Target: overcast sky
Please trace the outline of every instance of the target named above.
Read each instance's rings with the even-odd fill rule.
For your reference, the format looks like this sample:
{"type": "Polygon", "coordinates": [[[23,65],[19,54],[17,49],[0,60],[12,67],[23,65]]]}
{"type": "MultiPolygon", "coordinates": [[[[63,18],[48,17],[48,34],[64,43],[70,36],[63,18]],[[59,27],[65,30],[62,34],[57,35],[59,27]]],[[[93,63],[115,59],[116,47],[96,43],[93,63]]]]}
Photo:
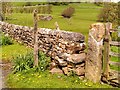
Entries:
{"type": "Polygon", "coordinates": [[[111,0],[114,2],[119,2],[120,0],[111,0]]]}

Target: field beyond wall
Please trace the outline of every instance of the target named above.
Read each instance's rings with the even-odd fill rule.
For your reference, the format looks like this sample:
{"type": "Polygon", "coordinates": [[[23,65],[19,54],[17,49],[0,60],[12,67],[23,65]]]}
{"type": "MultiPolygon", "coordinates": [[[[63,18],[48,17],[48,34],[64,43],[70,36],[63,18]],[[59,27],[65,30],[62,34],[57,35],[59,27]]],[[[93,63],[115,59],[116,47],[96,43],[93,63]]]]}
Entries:
{"type": "MultiPolygon", "coordinates": [[[[57,21],[59,25],[60,29],[60,30],[64,30],[74,32],[78,32],[83,34],[86,38],[86,43],[87,45],[89,29],[90,25],[97,22],[97,18],[102,8],[102,6],[98,6],[92,3],[73,3],[68,5],[52,6],[52,12],[50,15],[54,18],[50,21],[39,21],[38,23],[38,27],[41,28],[48,28],[55,29],[55,22],[57,21]],[[71,6],[75,8],[75,12],[73,16],[70,20],[70,21],[67,19],[62,17],[61,15],[62,11],[68,7],[71,6]]],[[[15,74],[9,74],[6,81],[7,82],[7,86],[11,88],[112,88],[112,86],[104,84],[105,83],[99,84],[100,83],[95,84],[89,81],[83,80],[82,78],[71,76],[68,77],[64,75],[59,75],[57,74],[53,75],[48,72],[48,70],[43,73],[42,71],[41,73],[29,71],[19,72],[15,74]]],[[[0,49],[2,49],[2,53],[0,55],[2,54],[2,59],[4,62],[8,61],[12,61],[13,56],[16,56],[20,54],[25,54],[28,52],[33,51],[32,49],[25,46],[14,41],[12,45],[10,45],[2,46],[0,49]]],[[[33,27],[33,14],[31,13],[13,13],[10,15],[5,15],[7,16],[7,20],[5,22],[18,25],[27,26],[33,27]]],[[[17,3],[11,3],[15,6],[14,7],[18,6],[22,7],[20,6],[24,5],[24,1],[23,3],[15,2],[17,3]]],[[[118,62],[118,58],[114,57],[112,57],[112,60],[118,62]]],[[[114,47],[111,48],[117,52],[118,48],[114,47]]],[[[111,67],[116,70],[119,68],[117,67],[111,67]]],[[[34,4],[36,4],[35,2],[34,4]]]]}

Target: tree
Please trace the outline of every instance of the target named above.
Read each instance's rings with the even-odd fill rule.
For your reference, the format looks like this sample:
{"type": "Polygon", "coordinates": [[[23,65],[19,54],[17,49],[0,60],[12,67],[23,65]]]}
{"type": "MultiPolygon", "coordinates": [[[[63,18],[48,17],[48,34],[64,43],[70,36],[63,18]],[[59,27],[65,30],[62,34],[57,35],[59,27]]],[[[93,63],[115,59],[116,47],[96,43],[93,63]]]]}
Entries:
{"type": "Polygon", "coordinates": [[[47,6],[47,12],[49,15],[52,11],[52,7],[49,3],[47,6]]]}
{"type": "Polygon", "coordinates": [[[120,0],[118,3],[118,24],[120,27],[120,0]]]}
{"type": "Polygon", "coordinates": [[[118,24],[118,20],[119,22],[118,17],[118,12],[120,12],[118,9],[118,3],[105,3],[103,9],[101,9],[101,11],[99,15],[98,16],[98,21],[105,22],[109,22],[113,23],[114,26],[117,26],[118,24]]]}
{"type": "MultiPolygon", "coordinates": [[[[3,21],[4,19],[2,12],[2,8],[0,8],[0,21],[3,21]]],[[[2,6],[2,3],[0,3],[0,6],[2,6]]]]}
{"type": "MultiPolygon", "coordinates": [[[[63,16],[63,17],[68,19],[71,20],[70,19],[73,15],[75,11],[76,10],[72,7],[70,7],[66,8],[62,13],[61,16],[63,16]]],[[[68,22],[70,23],[70,21],[68,22]]]]}
{"type": "Polygon", "coordinates": [[[95,5],[99,6],[103,6],[103,2],[94,2],[95,5]]]}
{"type": "Polygon", "coordinates": [[[4,19],[3,15],[0,13],[0,21],[3,21],[4,19]]]}
{"type": "Polygon", "coordinates": [[[26,1],[25,6],[32,6],[32,3],[31,2],[27,2],[26,1]]]}
{"type": "Polygon", "coordinates": [[[63,11],[61,15],[65,18],[71,18],[73,14],[75,11],[76,10],[72,7],[69,7],[63,11]]]}
{"type": "Polygon", "coordinates": [[[11,14],[12,12],[12,4],[9,2],[2,2],[2,8],[1,17],[2,15],[4,21],[4,19],[8,19],[6,17],[7,14],[11,14]]]}

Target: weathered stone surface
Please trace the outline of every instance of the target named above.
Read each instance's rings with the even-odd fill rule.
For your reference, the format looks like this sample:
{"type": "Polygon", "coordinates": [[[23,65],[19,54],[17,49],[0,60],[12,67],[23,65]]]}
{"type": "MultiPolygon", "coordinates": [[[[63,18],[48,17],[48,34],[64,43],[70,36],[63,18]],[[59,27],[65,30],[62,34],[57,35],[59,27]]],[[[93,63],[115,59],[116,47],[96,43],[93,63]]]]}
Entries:
{"type": "Polygon", "coordinates": [[[75,64],[80,63],[84,61],[85,61],[86,57],[86,54],[84,53],[80,53],[82,54],[73,54],[69,56],[66,60],[70,62],[75,63],[75,64]]]}
{"type": "Polygon", "coordinates": [[[66,66],[69,68],[74,68],[74,66],[69,64],[66,66]]]}
{"type": "Polygon", "coordinates": [[[59,59],[57,60],[59,65],[62,66],[67,66],[67,62],[61,59],[59,59]]]}
{"type": "Polygon", "coordinates": [[[75,73],[80,76],[80,75],[84,75],[85,73],[85,69],[83,68],[77,67],[79,68],[75,69],[75,73]]]}
{"type": "Polygon", "coordinates": [[[89,32],[88,45],[87,59],[85,63],[86,64],[85,67],[86,72],[85,75],[87,78],[88,79],[94,82],[94,83],[99,82],[100,82],[101,78],[102,61],[102,56],[103,40],[105,30],[104,25],[105,24],[99,23],[95,23],[97,24],[92,24],[89,32]]]}
{"type": "Polygon", "coordinates": [[[70,44],[66,45],[67,52],[66,50],[66,52],[70,54],[75,54],[73,53],[79,54],[81,50],[82,51],[86,49],[86,47],[85,43],[78,43],[80,44],[74,43],[72,43],[69,45],[70,44]]]}
{"type": "Polygon", "coordinates": [[[90,27],[90,32],[92,36],[93,36],[95,40],[99,42],[99,40],[100,42],[103,37],[105,33],[105,32],[104,28],[105,30],[104,25],[103,23],[94,23],[96,24],[92,24],[90,27]]]}
{"type": "Polygon", "coordinates": [[[72,72],[79,76],[84,75],[85,74],[85,70],[84,67],[80,67],[76,68],[72,67],[63,67],[62,69],[65,75],[70,76],[68,75],[72,74],[72,72]]]}
{"type": "Polygon", "coordinates": [[[62,34],[61,32],[61,37],[64,39],[72,41],[80,42],[84,42],[85,37],[81,34],[79,33],[75,33],[63,32],[62,34]]]}
{"type": "Polygon", "coordinates": [[[50,16],[39,15],[39,19],[42,20],[49,21],[53,19],[53,17],[49,15],[50,16]]]}
{"type": "Polygon", "coordinates": [[[80,80],[84,80],[85,76],[80,76],[79,78],[80,80]]]}
{"type": "Polygon", "coordinates": [[[56,67],[57,67],[57,65],[54,60],[50,63],[50,69],[52,69],[56,67]]]}
{"type": "Polygon", "coordinates": [[[54,74],[58,73],[56,74],[63,74],[62,70],[58,68],[52,68],[54,69],[50,70],[50,73],[54,74]]]}
{"type": "Polygon", "coordinates": [[[69,58],[70,54],[66,53],[59,53],[58,55],[60,58],[67,59],[68,56],[69,58]]]}
{"type": "Polygon", "coordinates": [[[63,67],[62,69],[64,73],[64,74],[69,75],[70,73],[70,69],[69,71],[68,67],[63,67]]]}

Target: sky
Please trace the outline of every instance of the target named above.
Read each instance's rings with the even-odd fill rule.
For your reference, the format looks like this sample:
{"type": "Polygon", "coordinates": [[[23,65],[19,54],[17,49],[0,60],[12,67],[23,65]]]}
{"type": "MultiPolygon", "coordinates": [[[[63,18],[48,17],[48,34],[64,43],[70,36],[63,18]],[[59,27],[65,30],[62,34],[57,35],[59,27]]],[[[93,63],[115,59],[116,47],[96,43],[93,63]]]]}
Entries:
{"type": "Polygon", "coordinates": [[[119,2],[120,0],[111,0],[114,2],[119,2]]]}

